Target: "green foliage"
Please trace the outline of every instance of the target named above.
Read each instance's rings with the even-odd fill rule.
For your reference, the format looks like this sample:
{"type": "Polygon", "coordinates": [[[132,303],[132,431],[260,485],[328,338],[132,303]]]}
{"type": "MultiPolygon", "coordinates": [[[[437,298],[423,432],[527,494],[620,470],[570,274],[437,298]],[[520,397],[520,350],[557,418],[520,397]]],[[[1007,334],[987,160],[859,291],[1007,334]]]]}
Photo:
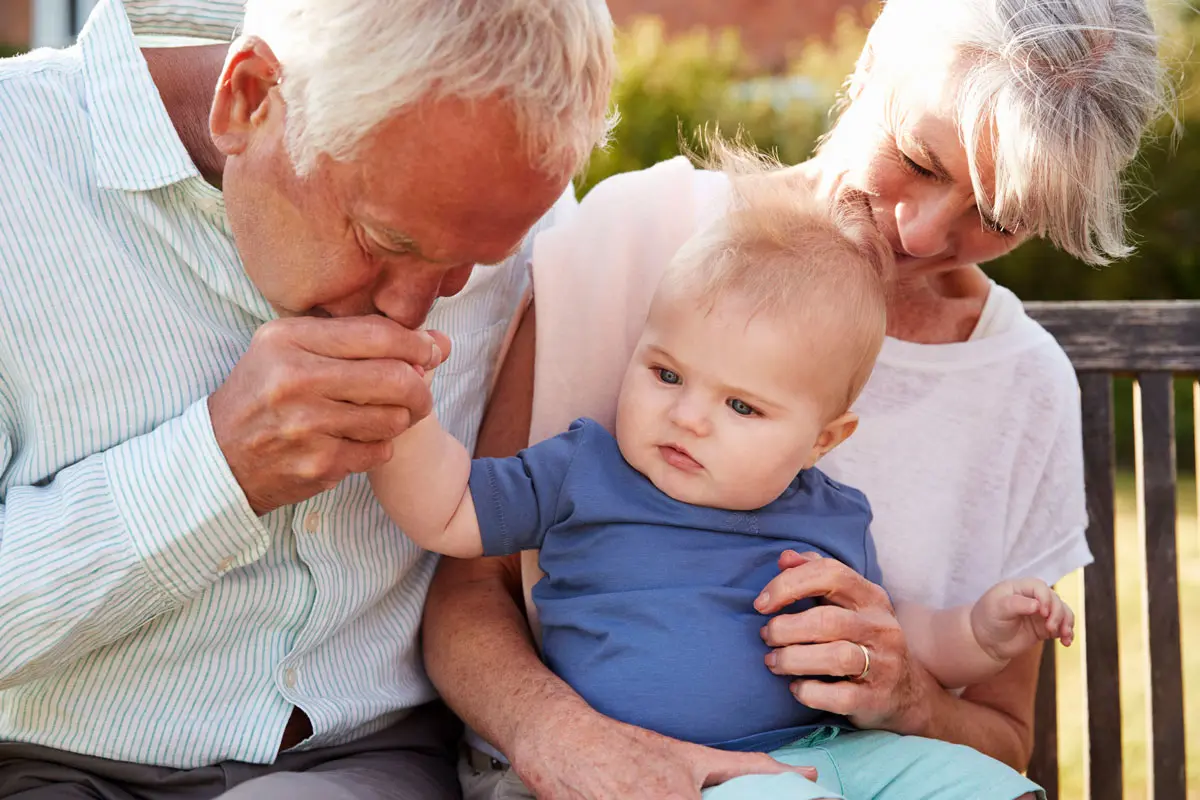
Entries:
{"type": "Polygon", "coordinates": [[[828,123],[830,106],[862,43],[865,29],[848,14],[832,44],[804,46],[797,63],[809,68],[782,78],[754,75],[735,31],[711,32],[700,30],[668,40],[659,21],[653,17],[639,20],[621,34],[616,45],[622,72],[613,96],[622,118],[609,149],[595,156],[580,186],[581,194],[608,175],[642,168],[679,154],[681,136],[691,144],[700,128],[716,128],[728,136],[742,129],[755,145],[791,164],[805,159],[828,123]]]}
{"type": "Polygon", "coordinates": [[[19,47],[18,46],[0,43],[0,58],[5,58],[18,55],[25,51],[25,48],[19,47]]]}
{"type": "MultiPolygon", "coordinates": [[[[987,267],[988,272],[1026,299],[1049,300],[1084,299],[1200,299],[1200,194],[1194,189],[1200,172],[1200,135],[1192,134],[1174,138],[1170,119],[1162,121],[1127,176],[1133,188],[1129,227],[1137,250],[1131,257],[1102,268],[1090,268],[1057,251],[1046,241],[1032,241],[987,267]]],[[[1157,22],[1163,37],[1162,55],[1172,71],[1178,94],[1177,112],[1184,131],[1200,125],[1200,65],[1192,52],[1200,37],[1200,17],[1189,8],[1162,7],[1157,22]]]]}

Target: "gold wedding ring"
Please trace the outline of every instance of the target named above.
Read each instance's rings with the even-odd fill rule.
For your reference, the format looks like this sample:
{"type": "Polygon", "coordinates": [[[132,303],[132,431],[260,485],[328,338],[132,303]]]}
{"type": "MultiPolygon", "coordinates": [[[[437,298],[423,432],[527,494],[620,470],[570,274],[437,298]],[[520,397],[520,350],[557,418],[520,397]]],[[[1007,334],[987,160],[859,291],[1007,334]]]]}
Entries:
{"type": "Polygon", "coordinates": [[[861,681],[866,679],[869,673],[871,665],[871,661],[869,651],[865,646],[859,643],[854,643],[862,652],[865,662],[864,666],[861,673],[852,680],[861,681]]]}

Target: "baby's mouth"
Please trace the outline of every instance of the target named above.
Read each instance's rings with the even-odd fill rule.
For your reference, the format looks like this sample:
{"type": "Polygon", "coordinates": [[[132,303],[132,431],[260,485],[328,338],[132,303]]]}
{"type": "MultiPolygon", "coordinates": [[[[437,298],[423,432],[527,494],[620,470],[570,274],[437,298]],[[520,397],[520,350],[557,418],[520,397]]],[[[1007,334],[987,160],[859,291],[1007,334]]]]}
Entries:
{"type": "Polygon", "coordinates": [[[666,463],[671,466],[686,472],[697,472],[703,469],[702,465],[685,449],[677,445],[660,445],[658,449],[661,456],[666,463]]]}

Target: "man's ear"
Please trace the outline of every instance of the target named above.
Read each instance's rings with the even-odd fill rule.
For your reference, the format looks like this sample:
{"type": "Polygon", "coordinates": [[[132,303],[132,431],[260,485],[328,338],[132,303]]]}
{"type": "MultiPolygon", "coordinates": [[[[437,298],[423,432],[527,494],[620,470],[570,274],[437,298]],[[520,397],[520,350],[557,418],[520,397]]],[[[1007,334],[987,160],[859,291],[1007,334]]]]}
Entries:
{"type": "Polygon", "coordinates": [[[216,147],[226,156],[238,155],[246,150],[252,131],[266,120],[270,107],[270,92],[280,82],[281,70],[278,60],[267,43],[256,37],[246,37],[238,42],[231,50],[221,74],[210,115],[210,134],[216,147]]]}
{"type": "Polygon", "coordinates": [[[839,417],[827,424],[820,433],[813,448],[805,468],[811,468],[824,456],[851,436],[858,427],[859,418],[855,413],[847,411],[839,417]]]}

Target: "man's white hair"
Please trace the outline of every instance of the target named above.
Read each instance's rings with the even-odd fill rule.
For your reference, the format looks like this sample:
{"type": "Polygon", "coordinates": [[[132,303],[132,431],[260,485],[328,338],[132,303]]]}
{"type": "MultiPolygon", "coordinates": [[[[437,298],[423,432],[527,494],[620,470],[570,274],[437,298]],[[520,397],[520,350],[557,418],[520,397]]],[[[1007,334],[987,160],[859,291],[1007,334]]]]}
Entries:
{"type": "Polygon", "coordinates": [[[611,126],[607,105],[615,68],[612,22],[604,0],[247,0],[243,33],[261,38],[270,46],[281,64],[280,90],[287,107],[287,149],[298,172],[308,173],[322,153],[341,160],[350,158],[367,134],[395,113],[430,98],[455,97],[470,100],[501,96],[512,108],[533,164],[551,174],[570,174],[578,171],[594,148],[604,142],[611,126]]]}
{"type": "Polygon", "coordinates": [[[1089,263],[1102,264],[1129,254],[1124,218],[1127,207],[1121,174],[1135,157],[1149,125],[1168,109],[1169,85],[1157,54],[1158,40],[1145,0],[888,0],[873,30],[859,70],[882,68],[916,49],[949,45],[958,59],[960,83],[957,87],[957,118],[979,207],[1006,229],[1021,227],[1049,238],[1059,247],[1089,263]],[[980,161],[994,161],[994,176],[987,186],[981,174],[980,161]]]}

